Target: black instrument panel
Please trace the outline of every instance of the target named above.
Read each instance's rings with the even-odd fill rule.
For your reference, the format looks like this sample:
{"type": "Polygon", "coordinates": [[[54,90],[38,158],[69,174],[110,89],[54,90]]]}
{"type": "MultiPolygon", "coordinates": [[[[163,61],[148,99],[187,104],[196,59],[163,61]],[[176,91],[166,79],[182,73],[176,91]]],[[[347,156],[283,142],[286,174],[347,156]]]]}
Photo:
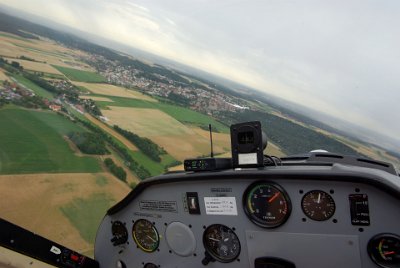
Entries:
{"type": "MultiPolygon", "coordinates": [[[[143,267],[143,264],[151,263],[165,267],[197,267],[205,264],[211,267],[255,267],[256,260],[265,259],[291,263],[299,267],[313,267],[324,262],[324,267],[379,267],[374,259],[368,244],[371,238],[378,234],[385,233],[400,234],[400,229],[394,222],[400,220],[399,199],[375,185],[360,182],[360,178],[342,175],[329,178],[323,171],[318,180],[314,174],[297,178],[293,175],[247,174],[240,171],[229,179],[222,176],[214,176],[212,180],[206,181],[186,175],[171,176],[165,181],[155,183],[139,191],[134,198],[128,196],[129,202],[122,208],[114,209],[104,220],[99,230],[96,242],[95,256],[101,264],[104,260],[106,267],[113,264],[103,258],[104,252],[109,252],[114,262],[123,261],[129,267],[143,267]],[[149,221],[159,234],[159,242],[156,250],[146,252],[137,247],[133,235],[125,245],[113,246],[106,238],[111,237],[111,223],[117,220],[125,223],[128,230],[132,230],[134,223],[143,220],[149,221]],[[183,243],[188,246],[181,249],[183,243]],[[186,178],[180,180],[179,176],[186,178]]],[[[144,239],[153,242],[146,235],[144,239]]]]}

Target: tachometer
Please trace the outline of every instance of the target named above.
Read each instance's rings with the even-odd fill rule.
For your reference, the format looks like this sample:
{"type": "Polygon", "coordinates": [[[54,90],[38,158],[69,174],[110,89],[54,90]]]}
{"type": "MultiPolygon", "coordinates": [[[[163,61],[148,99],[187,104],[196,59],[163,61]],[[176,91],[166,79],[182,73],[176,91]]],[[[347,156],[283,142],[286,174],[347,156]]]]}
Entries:
{"type": "Polygon", "coordinates": [[[375,236],[369,241],[368,246],[368,252],[371,258],[375,263],[381,267],[388,268],[400,268],[400,236],[393,234],[380,234],[375,236]]]}
{"type": "Polygon", "coordinates": [[[158,248],[159,244],[159,235],[157,230],[153,224],[149,221],[144,219],[139,219],[141,220],[138,220],[134,223],[132,232],[133,238],[135,242],[139,248],[146,252],[153,252],[158,248]]]}
{"type": "Polygon", "coordinates": [[[289,218],[291,211],[291,203],[289,197],[282,187],[274,183],[266,182],[256,182],[248,187],[244,193],[243,202],[245,212],[252,222],[264,228],[273,228],[281,225],[289,218]]]}
{"type": "Polygon", "coordinates": [[[206,250],[210,255],[218,261],[226,263],[234,261],[238,257],[240,253],[241,248],[239,239],[233,230],[228,227],[224,225],[218,224],[213,224],[208,227],[204,232],[203,237],[203,243],[206,250]]]}
{"type": "Polygon", "coordinates": [[[312,190],[304,195],[301,203],[302,209],[306,216],[313,220],[318,221],[323,221],[327,220],[332,217],[335,211],[335,203],[332,197],[327,193],[323,191],[319,190],[312,190]]]}

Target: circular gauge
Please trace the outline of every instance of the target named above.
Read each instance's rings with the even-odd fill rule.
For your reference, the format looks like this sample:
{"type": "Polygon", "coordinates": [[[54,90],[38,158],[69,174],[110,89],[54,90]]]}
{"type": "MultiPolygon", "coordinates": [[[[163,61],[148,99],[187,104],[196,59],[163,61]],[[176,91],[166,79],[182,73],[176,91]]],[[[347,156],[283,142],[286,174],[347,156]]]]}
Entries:
{"type": "Polygon", "coordinates": [[[304,195],[301,202],[302,209],[306,216],[313,220],[318,221],[323,221],[327,220],[332,217],[335,211],[335,203],[332,197],[327,193],[323,191],[319,190],[312,190],[304,195]]]}
{"type": "Polygon", "coordinates": [[[226,263],[234,261],[238,257],[240,253],[241,248],[239,239],[232,229],[224,225],[219,224],[210,225],[204,232],[203,237],[203,243],[206,250],[210,255],[218,261],[226,263]]]}
{"type": "Polygon", "coordinates": [[[128,232],[125,226],[126,225],[119,221],[116,221],[112,223],[112,234],[113,238],[111,240],[114,246],[120,245],[126,243],[128,239],[128,232]]]}
{"type": "Polygon", "coordinates": [[[368,246],[368,251],[369,255],[374,262],[381,267],[388,268],[396,268],[400,267],[400,236],[392,234],[380,234],[375,236],[369,241],[368,246]]]}
{"type": "Polygon", "coordinates": [[[245,212],[252,222],[264,228],[272,228],[280,226],[287,220],[290,215],[291,209],[291,203],[287,194],[279,185],[268,182],[256,182],[249,186],[244,193],[243,202],[245,212]]]}
{"type": "Polygon", "coordinates": [[[132,232],[133,238],[135,242],[139,248],[146,252],[153,252],[158,248],[159,244],[159,235],[157,230],[153,224],[149,221],[144,219],[139,219],[141,220],[138,220],[134,223],[132,232]]]}

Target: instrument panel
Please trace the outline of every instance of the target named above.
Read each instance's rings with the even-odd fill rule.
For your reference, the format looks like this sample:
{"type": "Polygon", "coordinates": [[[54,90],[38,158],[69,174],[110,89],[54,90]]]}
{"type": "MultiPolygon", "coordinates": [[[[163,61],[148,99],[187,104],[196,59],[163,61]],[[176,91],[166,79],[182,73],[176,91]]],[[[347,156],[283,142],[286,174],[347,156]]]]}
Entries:
{"type": "Polygon", "coordinates": [[[347,174],[332,174],[328,176],[326,171],[306,173],[303,169],[301,177],[291,170],[288,174],[263,171],[252,172],[234,171],[211,174],[204,179],[192,174],[170,175],[148,186],[139,189],[106,215],[98,231],[95,248],[95,257],[103,267],[256,267],[400,267],[400,201],[396,196],[375,185],[352,173],[353,178],[347,174]]]}

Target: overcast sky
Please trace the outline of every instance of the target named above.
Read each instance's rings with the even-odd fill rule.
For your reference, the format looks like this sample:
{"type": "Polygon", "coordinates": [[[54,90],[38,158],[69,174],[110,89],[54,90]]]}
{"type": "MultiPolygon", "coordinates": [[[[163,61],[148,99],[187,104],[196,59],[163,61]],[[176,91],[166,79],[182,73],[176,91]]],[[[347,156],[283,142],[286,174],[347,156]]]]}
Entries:
{"type": "Polygon", "coordinates": [[[248,85],[291,101],[305,105],[399,139],[400,131],[400,0],[323,1],[239,0],[84,0],[0,0],[0,3],[38,15],[65,25],[105,37],[227,78],[248,85]]]}

